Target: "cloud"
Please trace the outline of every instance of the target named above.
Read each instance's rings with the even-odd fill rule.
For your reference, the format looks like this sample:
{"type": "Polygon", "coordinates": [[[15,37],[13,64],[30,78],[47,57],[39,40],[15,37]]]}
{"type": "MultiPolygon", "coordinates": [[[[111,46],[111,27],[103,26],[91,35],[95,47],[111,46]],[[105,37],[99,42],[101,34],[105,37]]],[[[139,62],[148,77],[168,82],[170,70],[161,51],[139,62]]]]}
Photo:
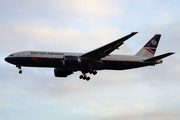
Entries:
{"type": "Polygon", "coordinates": [[[118,117],[106,118],[108,119],[104,118],[106,119],[96,119],[99,120],[107,120],[112,119],[117,120],[121,119],[126,120],[145,120],[143,119],[150,120],[157,120],[172,119],[179,119],[180,115],[180,113],[175,111],[154,111],[156,112],[151,112],[143,114],[131,115],[126,115],[118,117]]]}
{"type": "MultiPolygon", "coordinates": [[[[74,29],[68,29],[45,27],[41,26],[29,25],[25,25],[27,26],[21,25],[23,26],[19,26],[5,27],[4,26],[0,27],[1,35],[1,41],[9,47],[14,48],[14,51],[23,50],[32,50],[32,49],[37,50],[41,50],[68,51],[75,51],[75,50],[87,52],[98,47],[103,45],[106,44],[111,41],[119,38],[119,34],[117,38],[110,36],[113,34],[117,34],[121,33],[119,29],[107,27],[106,29],[103,28],[96,33],[94,32],[88,32],[80,30],[74,29]],[[94,44],[90,44],[92,40],[96,43],[94,44]],[[67,48],[65,45],[68,45],[68,50],[67,48]],[[17,44],[20,43],[22,44],[17,44]]],[[[7,46],[2,46],[5,47],[7,46]]]]}
{"type": "Polygon", "coordinates": [[[3,1],[0,5],[2,15],[0,27],[1,54],[0,57],[1,70],[0,77],[0,110],[4,112],[0,116],[5,119],[17,118],[22,119],[28,118],[29,119],[85,119],[90,120],[123,119],[127,120],[142,119],[153,120],[160,119],[179,119],[179,86],[179,72],[180,66],[177,64],[179,60],[178,52],[179,50],[179,27],[178,14],[179,12],[178,1],[165,2],[163,1],[119,1],[97,0],[89,1],[85,0],[73,1],[55,1],[30,0],[25,2],[3,1]],[[79,72],[65,78],[55,78],[53,74],[53,69],[41,68],[29,68],[23,67],[23,74],[19,75],[16,67],[6,63],[3,58],[13,52],[27,50],[63,51],[86,52],[108,43],[125,35],[133,31],[139,31],[139,33],[124,44],[116,54],[135,54],[154,34],[159,33],[163,34],[158,49],[157,54],[161,54],[170,51],[175,51],[176,54],[165,59],[163,64],[156,66],[123,71],[100,71],[96,76],[90,75],[91,79],[89,82],[77,79],[81,73],[79,72]]]}
{"type": "Polygon", "coordinates": [[[57,7],[55,8],[58,9],[65,9],[65,11],[68,11],[76,14],[89,15],[98,15],[102,16],[106,15],[110,16],[118,14],[120,12],[118,7],[116,6],[114,6],[115,1],[106,0],[102,1],[104,0],[93,0],[91,1],[85,0],[71,1],[73,0],[65,1],[56,1],[56,0],[52,2],[52,5],[57,7]],[[114,12],[115,11],[117,12],[114,12]]]}

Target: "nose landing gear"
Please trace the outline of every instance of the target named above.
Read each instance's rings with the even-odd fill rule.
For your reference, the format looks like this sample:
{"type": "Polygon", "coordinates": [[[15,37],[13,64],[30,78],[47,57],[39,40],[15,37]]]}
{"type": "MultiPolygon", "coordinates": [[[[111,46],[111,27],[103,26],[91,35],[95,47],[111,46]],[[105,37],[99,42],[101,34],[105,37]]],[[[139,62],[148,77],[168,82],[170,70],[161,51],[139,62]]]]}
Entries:
{"type": "Polygon", "coordinates": [[[21,66],[18,65],[16,66],[19,70],[19,74],[22,74],[22,71],[21,66]]]}

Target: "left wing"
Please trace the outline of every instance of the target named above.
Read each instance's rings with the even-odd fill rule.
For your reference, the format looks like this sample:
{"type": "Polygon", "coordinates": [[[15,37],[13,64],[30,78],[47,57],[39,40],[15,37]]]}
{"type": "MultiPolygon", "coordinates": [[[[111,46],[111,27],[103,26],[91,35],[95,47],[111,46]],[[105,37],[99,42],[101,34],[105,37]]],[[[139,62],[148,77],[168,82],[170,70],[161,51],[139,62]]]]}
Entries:
{"type": "Polygon", "coordinates": [[[105,57],[115,50],[116,49],[118,49],[124,42],[125,41],[136,34],[138,32],[132,32],[132,33],[124,37],[117,40],[106,45],[96,49],[90,52],[84,54],[79,57],[85,58],[99,60],[104,57],[105,57]]]}

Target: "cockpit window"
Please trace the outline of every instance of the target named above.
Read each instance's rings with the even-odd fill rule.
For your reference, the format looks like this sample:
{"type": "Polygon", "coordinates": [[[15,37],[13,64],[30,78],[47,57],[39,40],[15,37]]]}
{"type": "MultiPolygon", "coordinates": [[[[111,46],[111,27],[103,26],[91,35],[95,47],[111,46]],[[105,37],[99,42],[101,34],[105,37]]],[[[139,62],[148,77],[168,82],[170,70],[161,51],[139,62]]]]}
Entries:
{"type": "Polygon", "coordinates": [[[13,56],[13,54],[9,55],[12,56],[13,56]]]}

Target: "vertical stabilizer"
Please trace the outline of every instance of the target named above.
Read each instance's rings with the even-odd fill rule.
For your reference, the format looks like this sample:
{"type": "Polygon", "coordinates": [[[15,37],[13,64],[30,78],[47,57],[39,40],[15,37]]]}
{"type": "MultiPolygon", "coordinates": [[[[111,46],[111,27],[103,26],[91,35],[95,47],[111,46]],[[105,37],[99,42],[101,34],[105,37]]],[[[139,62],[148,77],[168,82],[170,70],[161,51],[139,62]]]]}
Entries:
{"type": "Polygon", "coordinates": [[[136,55],[137,56],[139,56],[149,58],[153,57],[155,53],[160,39],[161,35],[159,34],[157,34],[149,41],[148,42],[136,55]]]}

